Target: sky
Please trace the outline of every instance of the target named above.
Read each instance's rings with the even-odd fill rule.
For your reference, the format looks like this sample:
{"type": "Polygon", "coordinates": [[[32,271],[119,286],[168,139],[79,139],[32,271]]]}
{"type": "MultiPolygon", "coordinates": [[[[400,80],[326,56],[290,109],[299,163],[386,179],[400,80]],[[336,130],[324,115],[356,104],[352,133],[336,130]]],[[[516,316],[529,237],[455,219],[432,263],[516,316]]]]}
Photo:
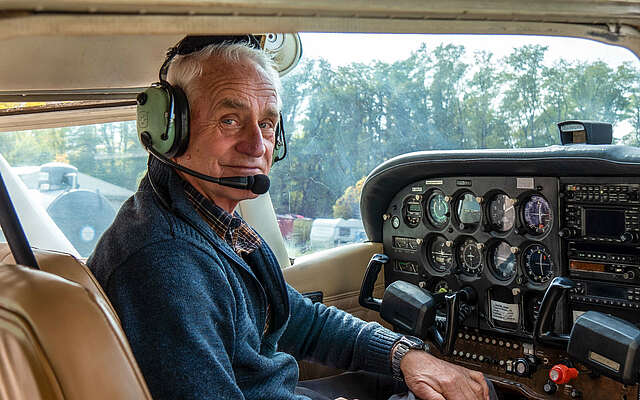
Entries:
{"type": "Polygon", "coordinates": [[[585,39],[536,36],[496,35],[464,35],[374,34],[300,33],[304,57],[323,57],[328,59],[332,65],[343,65],[353,62],[367,63],[374,60],[390,62],[407,58],[411,51],[418,49],[421,43],[427,43],[427,48],[434,48],[443,43],[450,43],[465,46],[469,55],[478,50],[490,50],[497,57],[507,56],[513,48],[528,44],[537,44],[549,46],[545,61],[551,63],[559,58],[588,61],[602,60],[616,66],[625,61],[631,61],[640,66],[640,60],[628,49],[585,39]]]}
{"type": "MultiPolygon", "coordinates": [[[[340,66],[354,62],[369,63],[375,60],[390,62],[405,59],[423,43],[427,43],[427,49],[434,49],[441,44],[464,45],[469,63],[474,52],[480,50],[493,51],[495,59],[506,56],[515,48],[526,44],[543,45],[548,46],[544,61],[545,65],[551,65],[556,61],[562,59],[573,61],[604,61],[614,68],[627,61],[640,68],[640,59],[628,49],[587,39],[558,37],[507,35],[417,34],[367,34],[345,33],[300,33],[304,58],[325,58],[334,66],[340,66]]],[[[620,138],[632,130],[631,125],[625,121],[614,126],[614,137],[620,138]]]]}

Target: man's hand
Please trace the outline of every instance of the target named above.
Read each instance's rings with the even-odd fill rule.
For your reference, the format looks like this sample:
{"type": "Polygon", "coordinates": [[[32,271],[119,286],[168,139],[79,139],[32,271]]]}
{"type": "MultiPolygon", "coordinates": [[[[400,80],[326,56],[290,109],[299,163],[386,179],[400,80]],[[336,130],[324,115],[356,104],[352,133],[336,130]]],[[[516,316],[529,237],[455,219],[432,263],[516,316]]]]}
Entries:
{"type": "Polygon", "coordinates": [[[489,389],[482,373],[466,369],[439,359],[423,351],[411,350],[402,359],[400,365],[407,386],[417,397],[423,400],[489,400],[489,389]]]}

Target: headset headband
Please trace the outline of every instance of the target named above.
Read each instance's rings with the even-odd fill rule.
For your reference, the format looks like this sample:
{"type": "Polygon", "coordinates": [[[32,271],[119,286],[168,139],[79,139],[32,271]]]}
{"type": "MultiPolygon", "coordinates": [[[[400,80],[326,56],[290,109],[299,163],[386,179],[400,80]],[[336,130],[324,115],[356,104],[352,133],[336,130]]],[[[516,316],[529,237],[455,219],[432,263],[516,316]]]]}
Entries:
{"type": "MultiPolygon", "coordinates": [[[[256,49],[263,49],[266,41],[266,35],[229,35],[225,36],[187,36],[174,46],[168,49],[165,59],[159,71],[159,82],[153,85],[138,96],[138,120],[137,125],[138,133],[141,139],[145,132],[151,136],[151,140],[144,147],[153,146],[154,150],[166,157],[174,157],[184,153],[189,141],[189,106],[187,98],[181,88],[172,86],[166,79],[170,63],[178,55],[187,55],[199,51],[212,44],[228,45],[235,44],[241,44],[256,49]]],[[[273,163],[281,160],[287,155],[287,147],[282,117],[281,113],[276,130],[276,141],[273,156],[273,163]]]]}
{"type": "Polygon", "coordinates": [[[229,35],[225,36],[187,36],[174,46],[169,49],[165,59],[159,71],[159,80],[165,82],[170,62],[176,55],[187,55],[199,51],[212,44],[243,44],[256,49],[261,49],[264,41],[264,35],[260,40],[254,35],[229,35]]]}

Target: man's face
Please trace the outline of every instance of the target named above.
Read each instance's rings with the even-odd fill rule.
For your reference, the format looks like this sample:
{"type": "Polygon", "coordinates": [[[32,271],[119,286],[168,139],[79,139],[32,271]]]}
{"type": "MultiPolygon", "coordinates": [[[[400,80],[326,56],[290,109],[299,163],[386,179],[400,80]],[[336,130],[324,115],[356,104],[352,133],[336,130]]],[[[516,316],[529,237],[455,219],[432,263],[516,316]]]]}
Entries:
{"type": "MultiPolygon", "coordinates": [[[[218,64],[214,66],[206,66],[194,89],[187,93],[190,107],[190,139],[187,152],[174,160],[184,166],[214,177],[250,176],[258,174],[269,174],[275,140],[275,129],[280,117],[275,86],[263,69],[251,61],[246,60],[236,65],[218,64]]],[[[249,190],[234,189],[198,179],[185,174],[180,174],[204,195],[229,212],[233,210],[239,201],[258,196],[249,190]]]]}

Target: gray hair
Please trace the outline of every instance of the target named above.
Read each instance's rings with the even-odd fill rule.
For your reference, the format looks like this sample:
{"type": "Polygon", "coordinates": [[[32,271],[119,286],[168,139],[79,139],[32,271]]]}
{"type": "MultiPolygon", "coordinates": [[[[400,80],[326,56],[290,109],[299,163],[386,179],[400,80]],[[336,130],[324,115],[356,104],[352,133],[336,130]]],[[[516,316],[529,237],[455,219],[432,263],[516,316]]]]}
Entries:
{"type": "Polygon", "coordinates": [[[250,60],[262,68],[275,86],[277,96],[278,108],[281,109],[281,100],[280,93],[282,88],[279,74],[275,68],[275,65],[268,53],[260,49],[256,49],[240,43],[227,44],[226,42],[219,44],[212,44],[198,51],[184,55],[178,55],[170,63],[167,76],[167,81],[173,85],[179,86],[187,95],[197,93],[196,81],[203,73],[203,67],[212,58],[221,63],[236,65],[246,60],[250,60]]]}

